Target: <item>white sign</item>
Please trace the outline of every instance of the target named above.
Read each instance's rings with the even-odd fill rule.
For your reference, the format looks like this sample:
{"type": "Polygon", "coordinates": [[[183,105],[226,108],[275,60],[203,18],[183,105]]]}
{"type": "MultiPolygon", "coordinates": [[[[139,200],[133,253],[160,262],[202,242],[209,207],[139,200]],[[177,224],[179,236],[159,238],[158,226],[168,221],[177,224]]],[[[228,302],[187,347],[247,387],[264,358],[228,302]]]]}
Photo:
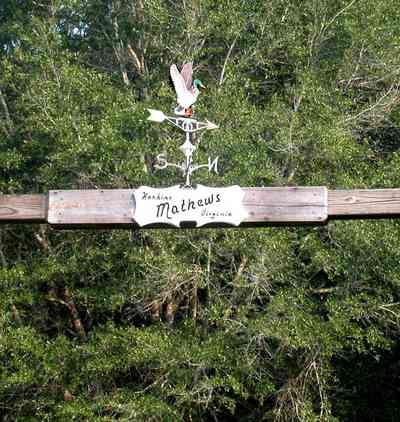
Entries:
{"type": "Polygon", "coordinates": [[[176,186],[165,188],[155,188],[143,186],[134,191],[135,203],[134,219],[139,226],[161,223],[169,224],[176,227],[180,227],[180,223],[185,222],[195,222],[197,227],[212,223],[225,223],[237,226],[246,218],[247,214],[242,204],[244,192],[239,186],[235,186],[219,188],[215,188],[198,185],[194,188],[176,186]]]}

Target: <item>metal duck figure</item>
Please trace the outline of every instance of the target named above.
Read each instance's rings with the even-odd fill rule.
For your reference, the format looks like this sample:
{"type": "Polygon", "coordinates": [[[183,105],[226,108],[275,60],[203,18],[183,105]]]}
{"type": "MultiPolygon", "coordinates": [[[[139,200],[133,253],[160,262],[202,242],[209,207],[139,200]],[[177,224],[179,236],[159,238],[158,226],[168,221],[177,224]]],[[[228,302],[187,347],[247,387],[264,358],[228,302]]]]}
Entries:
{"type": "Polygon", "coordinates": [[[196,101],[200,93],[200,89],[204,91],[205,87],[199,79],[195,79],[192,83],[193,71],[193,62],[183,64],[181,72],[180,72],[175,64],[170,66],[170,74],[173,82],[177,97],[178,106],[174,110],[175,114],[179,116],[183,116],[188,118],[192,117],[193,111],[192,106],[196,101]]]}

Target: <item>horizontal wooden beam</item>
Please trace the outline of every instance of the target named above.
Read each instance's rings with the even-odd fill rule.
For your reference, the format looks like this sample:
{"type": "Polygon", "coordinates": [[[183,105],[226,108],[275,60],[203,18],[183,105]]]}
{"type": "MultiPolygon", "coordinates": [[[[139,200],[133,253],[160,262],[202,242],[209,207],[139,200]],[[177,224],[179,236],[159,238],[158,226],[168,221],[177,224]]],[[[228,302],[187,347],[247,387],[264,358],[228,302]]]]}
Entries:
{"type": "Polygon", "coordinates": [[[351,219],[360,218],[364,219],[369,218],[388,218],[400,216],[400,189],[366,189],[364,190],[359,189],[355,190],[330,190],[328,194],[328,213],[330,219],[351,219]]]}
{"type": "MultiPolygon", "coordinates": [[[[123,189],[117,190],[53,191],[49,191],[49,204],[48,221],[53,227],[70,228],[82,226],[87,227],[131,227],[136,224],[135,219],[135,202],[134,198],[135,190],[123,189]]],[[[248,216],[241,225],[246,227],[259,225],[264,226],[274,224],[323,224],[327,219],[327,191],[325,187],[275,187],[273,188],[243,188],[245,194],[241,203],[247,212],[248,216]]],[[[171,228],[170,224],[156,227],[162,227],[171,228]]]]}
{"type": "MultiPolygon", "coordinates": [[[[242,227],[278,225],[307,224],[324,224],[333,219],[400,218],[400,189],[331,190],[327,191],[325,187],[273,187],[271,188],[243,188],[245,193],[242,203],[247,212],[247,218],[241,223],[242,227]]],[[[0,195],[0,224],[9,223],[48,223],[57,228],[132,228],[135,224],[134,216],[135,210],[134,189],[123,189],[121,190],[78,190],[52,191],[48,194],[24,195],[0,195]]]]}
{"type": "Polygon", "coordinates": [[[243,205],[249,216],[242,223],[243,226],[255,226],[259,225],[263,226],[285,224],[323,224],[327,221],[328,215],[327,189],[324,187],[252,187],[248,188],[243,188],[245,195],[243,201],[243,205]]]}
{"type": "Polygon", "coordinates": [[[0,223],[47,223],[47,195],[34,194],[32,195],[0,195],[0,223]]]}

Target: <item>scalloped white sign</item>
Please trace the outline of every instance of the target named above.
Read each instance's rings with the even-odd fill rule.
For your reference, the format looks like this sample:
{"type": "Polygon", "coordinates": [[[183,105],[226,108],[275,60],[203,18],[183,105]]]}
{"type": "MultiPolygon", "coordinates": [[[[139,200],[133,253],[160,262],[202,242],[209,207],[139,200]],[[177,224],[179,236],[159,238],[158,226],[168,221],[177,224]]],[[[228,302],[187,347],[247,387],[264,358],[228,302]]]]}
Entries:
{"type": "Polygon", "coordinates": [[[237,185],[229,187],[216,188],[199,185],[193,188],[178,186],[179,185],[167,188],[155,188],[142,186],[136,190],[134,196],[136,205],[133,217],[137,224],[140,226],[152,225],[162,223],[178,227],[185,222],[195,222],[197,228],[212,223],[223,223],[237,226],[247,217],[247,213],[242,204],[244,196],[244,191],[237,185]]]}

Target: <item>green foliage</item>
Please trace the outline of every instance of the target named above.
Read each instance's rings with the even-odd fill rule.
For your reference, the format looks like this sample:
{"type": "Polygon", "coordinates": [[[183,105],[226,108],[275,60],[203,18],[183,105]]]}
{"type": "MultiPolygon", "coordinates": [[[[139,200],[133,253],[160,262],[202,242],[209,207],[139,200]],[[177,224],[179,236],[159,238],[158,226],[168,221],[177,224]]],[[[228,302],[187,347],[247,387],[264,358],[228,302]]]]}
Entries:
{"type": "MultiPolygon", "coordinates": [[[[0,235],[0,413],[4,421],[110,421],[114,420],[193,421],[207,420],[278,421],[398,420],[399,408],[398,375],[399,371],[399,224],[395,221],[342,221],[316,228],[249,229],[124,232],[56,232],[45,226],[3,226],[0,235]]],[[[217,122],[221,129],[205,134],[198,152],[199,161],[219,155],[223,175],[201,174],[202,184],[247,186],[325,185],[331,188],[397,187],[400,183],[398,83],[400,25],[395,1],[280,1],[168,1],[87,0],[23,1],[5,0],[0,3],[0,189],[2,193],[43,193],[50,189],[128,188],[140,185],[172,185],[178,178],[174,170],[159,173],[154,167],[154,156],[164,151],[171,160],[178,159],[177,140],[180,134],[169,126],[148,124],[146,108],[155,107],[171,112],[175,99],[168,82],[168,65],[194,59],[195,71],[208,88],[196,104],[196,115],[217,122]]]]}

